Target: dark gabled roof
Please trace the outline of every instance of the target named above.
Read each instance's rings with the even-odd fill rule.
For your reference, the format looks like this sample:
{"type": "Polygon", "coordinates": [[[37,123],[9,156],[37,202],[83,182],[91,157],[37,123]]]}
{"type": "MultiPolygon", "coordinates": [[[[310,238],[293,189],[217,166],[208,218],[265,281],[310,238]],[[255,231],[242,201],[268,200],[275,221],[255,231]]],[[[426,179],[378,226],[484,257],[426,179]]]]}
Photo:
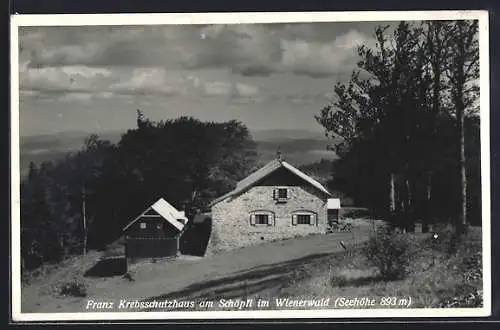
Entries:
{"type": "Polygon", "coordinates": [[[238,194],[248,189],[266,177],[273,173],[277,170],[281,168],[285,168],[293,174],[302,179],[309,184],[327,195],[331,196],[330,192],[322,185],[320,183],[286,162],[275,159],[267,164],[263,167],[249,175],[249,176],[238,182],[236,188],[230,192],[214,200],[209,206],[212,206],[230,197],[238,194]]]}

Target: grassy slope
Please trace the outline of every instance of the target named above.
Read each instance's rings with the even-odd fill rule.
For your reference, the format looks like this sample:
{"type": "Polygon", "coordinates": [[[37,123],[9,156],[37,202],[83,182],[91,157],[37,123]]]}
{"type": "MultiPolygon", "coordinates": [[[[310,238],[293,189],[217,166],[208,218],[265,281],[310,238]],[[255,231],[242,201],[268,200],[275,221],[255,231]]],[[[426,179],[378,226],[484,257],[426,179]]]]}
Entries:
{"type": "MultiPolygon", "coordinates": [[[[385,282],[378,279],[376,271],[368,264],[360,251],[361,244],[367,237],[373,223],[369,221],[358,222],[352,234],[344,233],[314,236],[267,243],[206,258],[184,258],[170,262],[146,263],[137,265],[129,271],[135,281],[130,281],[120,276],[96,278],[86,278],[82,276],[103,254],[95,252],[68,260],[58,265],[43,267],[38,275],[32,274],[30,281],[22,287],[22,312],[81,312],[87,299],[117,299],[126,298],[143,300],[147,298],[192,300],[230,298],[259,297],[266,298],[285,297],[298,298],[347,297],[378,297],[391,296],[412,299],[411,307],[438,307],[458,296],[466,296],[472,293],[477,297],[477,291],[482,289],[482,277],[470,278],[471,274],[477,273],[478,267],[467,268],[465,260],[472,256],[477,256],[481,249],[481,230],[473,229],[457,253],[449,255],[437,243],[433,249],[427,242],[429,235],[415,234],[415,248],[420,249],[411,267],[409,276],[405,280],[385,282]],[[76,279],[86,285],[87,297],[59,297],[56,290],[62,283],[76,279]],[[349,247],[344,252],[338,243],[342,240],[349,247]]],[[[458,301],[454,305],[463,306],[463,302],[458,301]]]]}
{"type": "Polygon", "coordinates": [[[130,271],[134,281],[130,281],[120,276],[96,278],[83,277],[84,273],[95,264],[102,253],[93,252],[86,256],[74,258],[59,265],[53,266],[47,271],[43,271],[41,276],[32,276],[30,283],[23,287],[22,296],[22,312],[82,312],[87,299],[146,299],[152,297],[165,298],[201,299],[221,297],[239,297],[243,294],[253,294],[281,287],[293,277],[296,269],[309,260],[320,258],[342,249],[339,244],[341,240],[350,245],[356,244],[365,237],[364,229],[358,228],[357,234],[341,233],[334,235],[318,235],[267,243],[199,259],[195,258],[181,258],[170,262],[144,263],[133,266],[130,271]],[[74,279],[86,285],[87,297],[62,297],[57,294],[57,290],[61,285],[74,279]],[[242,290],[243,282],[247,288],[242,290]]]}
{"type": "Polygon", "coordinates": [[[335,254],[318,263],[305,265],[297,272],[297,276],[285,287],[276,294],[280,296],[287,296],[297,298],[326,297],[330,296],[351,298],[371,297],[376,298],[385,297],[412,298],[411,307],[419,308],[442,307],[476,307],[482,303],[481,240],[481,233],[479,228],[472,228],[465,240],[459,247],[457,252],[448,254],[444,245],[434,244],[435,248],[431,247],[429,235],[415,235],[415,258],[410,267],[409,274],[405,279],[396,281],[384,281],[379,279],[377,271],[368,264],[359,247],[343,254],[335,254]]]}

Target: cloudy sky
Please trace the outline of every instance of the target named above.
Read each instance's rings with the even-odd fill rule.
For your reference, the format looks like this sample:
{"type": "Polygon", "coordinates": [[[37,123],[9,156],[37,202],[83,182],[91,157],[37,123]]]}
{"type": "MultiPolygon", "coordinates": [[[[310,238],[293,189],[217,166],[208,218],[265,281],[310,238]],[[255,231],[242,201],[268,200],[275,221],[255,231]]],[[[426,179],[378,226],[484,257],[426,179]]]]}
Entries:
{"type": "Polygon", "coordinates": [[[204,120],[220,121],[238,118],[252,130],[275,129],[302,129],[322,131],[312,116],[331,100],[333,87],[336,81],[345,81],[352,71],[358,59],[355,50],[358,44],[374,45],[373,32],[376,25],[385,23],[330,23],[203,26],[199,25],[115,27],[93,26],[63,27],[21,27],[19,32],[20,48],[19,76],[20,84],[20,135],[24,136],[76,130],[99,132],[128,129],[135,126],[136,109],[140,109],[151,119],[158,120],[188,115],[204,120]]]}

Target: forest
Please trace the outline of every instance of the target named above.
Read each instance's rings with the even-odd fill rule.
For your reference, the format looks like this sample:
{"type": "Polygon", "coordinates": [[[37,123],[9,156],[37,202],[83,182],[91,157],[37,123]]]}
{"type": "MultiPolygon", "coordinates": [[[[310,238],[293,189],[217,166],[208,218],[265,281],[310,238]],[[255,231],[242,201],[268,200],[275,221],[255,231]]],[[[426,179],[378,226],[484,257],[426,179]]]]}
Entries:
{"type": "Polygon", "coordinates": [[[197,209],[204,210],[210,200],[232,189],[236,183],[254,170],[257,163],[255,145],[246,126],[234,120],[222,123],[204,122],[188,117],[156,122],[149,121],[138,109],[137,127],[126,132],[117,144],[113,144],[94,135],[89,135],[80,151],[66,155],[64,159],[57,162],[44,162],[38,167],[31,163],[28,175],[21,185],[21,247],[24,269],[32,269],[46,262],[56,262],[69,255],[85,253],[87,249],[101,249],[121,236],[121,229],[161,196],[189,216],[197,209]]]}
{"type": "Polygon", "coordinates": [[[357,203],[371,209],[374,213],[411,232],[416,221],[422,221],[423,230],[427,231],[429,222],[444,221],[453,224],[459,237],[470,224],[481,225],[479,77],[478,21],[427,21],[420,23],[401,22],[391,31],[390,26],[380,26],[375,30],[376,45],[374,49],[361,45],[358,50],[360,59],[348,83],[337,83],[334,88],[336,99],[323,108],[316,118],[332,141],[331,147],[339,158],[333,165],[333,184],[355,199],[357,203]]]}

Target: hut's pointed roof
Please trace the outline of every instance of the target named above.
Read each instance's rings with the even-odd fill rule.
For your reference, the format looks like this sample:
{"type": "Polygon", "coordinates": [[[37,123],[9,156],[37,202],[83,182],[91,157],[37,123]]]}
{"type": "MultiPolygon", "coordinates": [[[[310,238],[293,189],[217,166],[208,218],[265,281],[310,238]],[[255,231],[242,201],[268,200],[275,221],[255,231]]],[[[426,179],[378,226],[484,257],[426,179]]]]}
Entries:
{"type": "Polygon", "coordinates": [[[178,231],[182,231],[184,227],[187,223],[188,219],[183,211],[179,211],[172,205],[162,198],[161,198],[152,205],[122,229],[125,230],[138,220],[147,212],[152,209],[165,220],[174,226],[178,231]]]}

